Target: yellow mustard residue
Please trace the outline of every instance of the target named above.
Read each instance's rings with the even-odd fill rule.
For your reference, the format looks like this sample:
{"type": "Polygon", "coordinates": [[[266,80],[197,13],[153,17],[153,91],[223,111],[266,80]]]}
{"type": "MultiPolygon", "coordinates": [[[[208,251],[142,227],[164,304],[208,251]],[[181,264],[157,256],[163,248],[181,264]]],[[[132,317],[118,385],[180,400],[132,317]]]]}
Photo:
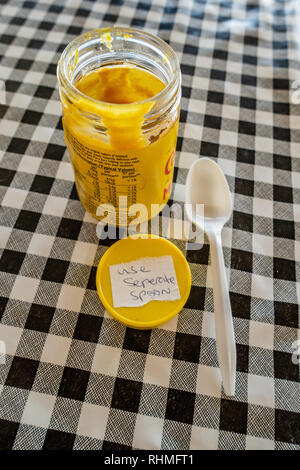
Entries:
{"type": "Polygon", "coordinates": [[[99,204],[108,203],[118,208],[119,196],[126,196],[129,204],[140,203],[145,204],[150,214],[150,204],[164,205],[167,201],[171,191],[178,124],[178,116],[174,118],[154,119],[155,125],[145,120],[145,116],[155,105],[154,97],[164,89],[165,85],[159,78],[147,71],[129,64],[101,67],[83,76],[74,84],[81,94],[77,96],[75,101],[71,101],[62,95],[64,128],[70,156],[75,172],[76,185],[80,199],[87,210],[94,215],[99,204]]]}
{"type": "Polygon", "coordinates": [[[135,67],[121,66],[114,66],[112,67],[103,67],[94,71],[82,77],[76,84],[77,89],[87,96],[100,101],[117,104],[127,104],[142,101],[152,97],[162,91],[165,85],[162,81],[152,74],[144,70],[135,67]]]}

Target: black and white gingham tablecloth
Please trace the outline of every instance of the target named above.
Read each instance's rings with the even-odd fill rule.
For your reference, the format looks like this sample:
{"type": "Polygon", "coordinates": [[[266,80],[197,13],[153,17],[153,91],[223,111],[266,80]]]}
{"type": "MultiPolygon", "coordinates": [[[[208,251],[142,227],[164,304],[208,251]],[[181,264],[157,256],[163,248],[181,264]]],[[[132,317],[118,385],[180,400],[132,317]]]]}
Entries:
{"type": "Polygon", "coordinates": [[[300,294],[300,108],[293,82],[300,78],[300,5],[298,0],[222,0],[139,0],[34,1],[0,0],[0,79],[5,82],[6,95],[0,106],[0,197],[2,202],[0,216],[0,344],[7,349],[0,368],[0,449],[300,449],[299,365],[292,355],[299,332],[298,305],[300,294]],[[199,251],[185,251],[193,276],[191,295],[182,312],[168,324],[151,331],[139,331],[125,328],[104,311],[95,288],[95,274],[98,262],[109,244],[99,242],[96,233],[96,222],[83,208],[77,197],[73,174],[64,142],[55,66],[65,45],[82,32],[116,23],[142,28],[167,40],[178,54],[183,76],[183,96],[172,201],[183,202],[185,180],[190,165],[202,155],[215,159],[225,172],[234,198],[234,213],[223,233],[224,256],[230,279],[230,291],[237,347],[237,388],[235,399],[227,398],[221,390],[214,335],[213,303],[208,243],[199,251]]]}

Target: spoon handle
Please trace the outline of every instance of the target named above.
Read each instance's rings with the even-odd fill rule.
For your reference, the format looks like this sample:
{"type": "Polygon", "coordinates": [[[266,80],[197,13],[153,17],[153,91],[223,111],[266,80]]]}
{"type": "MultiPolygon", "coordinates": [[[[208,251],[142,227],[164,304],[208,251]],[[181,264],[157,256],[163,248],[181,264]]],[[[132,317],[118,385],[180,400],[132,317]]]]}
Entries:
{"type": "Polygon", "coordinates": [[[216,346],[219,365],[223,382],[224,392],[229,396],[233,396],[235,392],[236,360],[236,349],[231,308],[227,281],[222,246],[221,231],[209,233],[210,244],[211,262],[213,285],[215,318],[216,346]]]}

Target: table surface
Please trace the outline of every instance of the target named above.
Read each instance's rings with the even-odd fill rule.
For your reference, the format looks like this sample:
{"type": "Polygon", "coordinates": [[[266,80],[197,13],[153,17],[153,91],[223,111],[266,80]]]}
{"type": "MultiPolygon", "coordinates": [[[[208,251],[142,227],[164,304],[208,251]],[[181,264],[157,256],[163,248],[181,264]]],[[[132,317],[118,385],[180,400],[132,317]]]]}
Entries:
{"type": "Polygon", "coordinates": [[[300,237],[300,112],[298,92],[291,85],[300,77],[299,32],[300,12],[296,1],[169,1],[35,1],[0,0],[0,76],[6,87],[5,101],[0,106],[0,158],[1,236],[0,338],[7,349],[0,366],[0,448],[7,449],[241,449],[300,449],[299,369],[294,342],[299,338],[298,321],[300,237]],[[96,267],[108,244],[99,242],[96,233],[96,222],[86,213],[77,197],[72,171],[64,141],[55,66],[65,45],[81,32],[115,23],[143,28],[167,40],[177,53],[181,64],[183,83],[182,106],[172,201],[183,202],[185,180],[190,165],[202,155],[215,159],[224,171],[234,198],[234,212],[223,233],[224,257],[230,280],[230,292],[237,347],[237,386],[235,399],[226,397],[221,389],[214,335],[213,301],[208,245],[197,251],[189,251],[181,244],[192,271],[192,291],[184,309],[174,320],[156,330],[140,331],[125,328],[104,311],[95,289],[96,267]]]}

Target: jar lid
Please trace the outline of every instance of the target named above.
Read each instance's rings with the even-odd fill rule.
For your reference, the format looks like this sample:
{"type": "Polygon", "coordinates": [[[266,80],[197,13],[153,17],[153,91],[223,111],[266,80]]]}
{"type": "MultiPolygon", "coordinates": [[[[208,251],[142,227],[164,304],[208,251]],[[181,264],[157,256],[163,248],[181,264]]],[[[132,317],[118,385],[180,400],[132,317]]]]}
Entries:
{"type": "Polygon", "coordinates": [[[97,268],[96,281],[96,285],[99,296],[105,308],[115,319],[129,327],[139,329],[148,329],[157,327],[165,323],[179,313],[184,306],[188,298],[191,287],[191,274],[189,266],[182,252],[170,241],[152,234],[138,234],[120,240],[113,244],[104,254],[97,268]],[[132,261],[148,257],[160,257],[169,255],[172,257],[179,290],[180,298],[176,300],[152,300],[144,305],[136,307],[114,307],[113,300],[109,266],[132,261]]]}

